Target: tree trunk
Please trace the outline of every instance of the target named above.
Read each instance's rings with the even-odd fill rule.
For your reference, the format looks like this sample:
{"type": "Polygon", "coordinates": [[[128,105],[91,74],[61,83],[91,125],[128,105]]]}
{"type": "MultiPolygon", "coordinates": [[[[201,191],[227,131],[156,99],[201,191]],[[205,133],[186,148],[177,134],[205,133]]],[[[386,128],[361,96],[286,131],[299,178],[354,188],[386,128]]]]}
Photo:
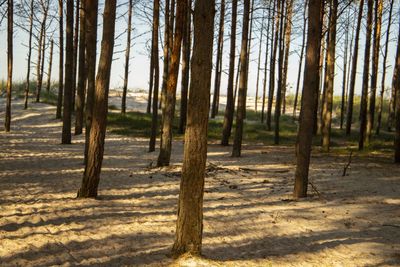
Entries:
{"type": "Polygon", "coordinates": [[[264,71],[263,90],[262,104],[261,115],[261,123],[263,123],[264,122],[265,112],[266,89],[267,87],[267,75],[268,71],[267,70],[268,66],[269,48],[269,42],[270,28],[271,22],[273,25],[273,20],[271,16],[271,3],[269,2],[268,20],[267,27],[267,31],[266,38],[267,36],[266,45],[266,51],[264,65],[264,71]]]}
{"type": "Polygon", "coordinates": [[[159,58],[158,41],[159,19],[159,0],[154,1],[153,15],[153,19],[152,46],[152,54],[154,58],[153,60],[154,68],[154,90],[152,106],[152,118],[151,135],[149,145],[149,152],[154,152],[155,150],[158,122],[158,98],[159,90],[158,92],[159,84],[159,58]]]}
{"type": "Polygon", "coordinates": [[[62,139],[62,144],[71,144],[71,127],[72,105],[72,92],[74,87],[73,84],[73,36],[74,0],[67,0],[66,29],[66,49],[65,72],[65,78],[64,101],[63,116],[62,139]]]}
{"type": "Polygon", "coordinates": [[[193,55],[191,69],[192,75],[190,87],[188,118],[188,122],[185,137],[184,155],[178,207],[178,213],[175,242],[172,249],[173,254],[177,256],[185,253],[189,253],[193,255],[200,255],[202,246],[203,218],[203,204],[204,182],[207,154],[207,135],[212,65],[213,30],[214,24],[214,0],[196,0],[194,14],[194,42],[193,55]],[[204,28],[209,29],[204,32],[204,28]]]}
{"type": "Polygon", "coordinates": [[[45,38],[46,38],[45,34],[46,30],[47,12],[47,9],[43,4],[43,18],[40,25],[40,29],[38,45],[38,56],[36,68],[37,75],[36,73],[37,78],[36,97],[36,102],[39,102],[40,100],[41,88],[42,90],[43,67],[42,67],[44,60],[43,62],[42,56],[44,59],[45,42],[45,38]]]}
{"type": "Polygon", "coordinates": [[[64,39],[63,34],[64,36],[64,32],[63,9],[63,0],[58,0],[59,8],[58,6],[59,12],[59,64],[59,85],[57,102],[56,119],[61,119],[62,109],[63,100],[64,88],[64,39]]]}
{"type": "Polygon", "coordinates": [[[371,137],[372,130],[374,126],[375,115],[376,95],[378,77],[379,59],[380,46],[381,32],[382,16],[383,10],[383,0],[379,0],[375,4],[374,15],[375,25],[373,39],[374,39],[373,46],[372,68],[371,81],[371,88],[369,104],[369,109],[367,115],[367,125],[365,139],[365,144],[369,145],[371,137]]]}
{"type": "Polygon", "coordinates": [[[186,0],[188,1],[188,5],[186,22],[186,26],[183,33],[182,56],[182,68],[181,91],[180,115],[179,132],[182,135],[185,131],[187,116],[187,106],[188,96],[189,76],[190,64],[191,42],[191,0],[186,0]]]}
{"type": "Polygon", "coordinates": [[[217,50],[216,67],[214,85],[214,90],[212,106],[211,114],[211,118],[215,118],[217,116],[219,108],[219,104],[220,86],[221,82],[222,62],[223,49],[224,35],[224,31],[225,9],[225,0],[221,0],[220,14],[219,29],[218,41],[217,50]]]}
{"type": "Polygon", "coordinates": [[[83,125],[84,119],[84,108],[85,104],[86,84],[87,79],[86,74],[86,57],[85,53],[86,43],[86,10],[85,1],[81,1],[80,16],[80,25],[79,54],[78,79],[77,91],[76,104],[76,116],[75,131],[75,135],[79,135],[82,134],[83,125]]]}
{"type": "Polygon", "coordinates": [[[30,78],[31,66],[32,46],[32,40],[33,26],[34,6],[34,2],[35,1],[31,0],[30,7],[30,14],[29,21],[30,19],[29,34],[28,48],[27,65],[27,70],[26,83],[25,94],[24,105],[24,109],[27,109],[28,107],[28,102],[30,86],[30,78]]]}
{"type": "Polygon", "coordinates": [[[14,24],[13,17],[13,4],[14,6],[13,0],[8,0],[7,3],[7,67],[8,65],[7,74],[7,90],[6,88],[7,94],[6,104],[5,121],[5,131],[10,133],[11,123],[11,106],[12,88],[13,66],[13,22],[14,24]]]}
{"type": "Polygon", "coordinates": [[[323,8],[323,4],[322,0],[309,0],[308,7],[308,29],[306,55],[304,79],[303,80],[303,92],[300,121],[297,140],[296,153],[297,156],[296,161],[295,183],[293,197],[298,198],[307,197],[308,180],[309,168],[314,125],[315,121],[314,113],[316,108],[315,103],[315,98],[319,88],[319,81],[318,77],[319,67],[320,48],[321,38],[321,9],[323,8]]]}
{"type": "Polygon", "coordinates": [[[53,39],[51,39],[50,44],[50,50],[49,59],[48,74],[47,85],[46,89],[47,93],[49,93],[51,88],[51,74],[52,70],[53,54],[53,47],[54,43],[53,39]]]}
{"type": "Polygon", "coordinates": [[[76,111],[75,110],[75,105],[77,86],[76,80],[77,78],[77,73],[78,53],[79,32],[79,23],[80,5],[80,1],[82,0],[76,0],[75,22],[74,26],[75,26],[74,32],[73,51],[73,81],[72,102],[72,112],[76,111]]]}
{"type": "MultiPolygon", "coordinates": [[[[395,103],[395,124],[396,128],[394,145],[395,155],[395,163],[400,163],[400,77],[400,34],[399,32],[397,46],[397,51],[395,67],[394,82],[393,81],[394,88],[391,90],[395,91],[395,95],[396,99],[395,103]]],[[[400,29],[400,23],[399,25],[399,31],[400,29]]]]}
{"type": "Polygon", "coordinates": [[[259,86],[260,70],[261,62],[261,58],[263,39],[264,26],[265,14],[265,10],[263,10],[262,20],[261,24],[261,28],[260,37],[258,59],[257,58],[258,63],[257,70],[256,87],[255,106],[255,111],[257,114],[258,108],[258,102],[259,86]]]}
{"type": "Polygon", "coordinates": [[[322,111],[322,147],[325,152],[329,152],[330,146],[331,131],[332,115],[333,97],[334,89],[335,67],[336,46],[337,24],[338,0],[331,0],[330,14],[329,23],[329,41],[327,49],[327,65],[326,72],[327,80],[325,94],[322,111]]]}
{"type": "Polygon", "coordinates": [[[280,22],[279,45],[278,68],[278,80],[277,93],[275,105],[275,110],[274,119],[275,123],[274,128],[274,144],[278,145],[280,141],[279,130],[280,132],[280,123],[281,109],[283,88],[284,86],[283,79],[283,74],[284,68],[283,64],[284,58],[285,31],[284,26],[284,21],[283,10],[285,9],[285,5],[286,1],[282,1],[280,22]]]}
{"type": "Polygon", "coordinates": [[[291,39],[292,26],[293,8],[293,1],[295,0],[289,0],[287,8],[287,13],[285,25],[285,49],[284,65],[283,74],[283,82],[282,103],[282,114],[286,114],[286,103],[287,81],[288,69],[291,39]]]}
{"type": "Polygon", "coordinates": [[[106,0],[103,15],[103,33],[100,58],[96,82],[94,105],[93,119],[90,132],[90,140],[87,163],[85,167],[81,188],[79,189],[77,197],[82,198],[93,198],[97,197],[102,163],[104,151],[104,146],[107,122],[108,104],[108,98],[110,78],[110,74],[113,54],[116,10],[116,0],[106,0]]]}
{"type": "Polygon", "coordinates": [[[86,51],[87,73],[87,91],[85,113],[85,118],[86,122],[85,125],[86,129],[85,134],[85,145],[84,162],[86,165],[87,159],[90,140],[90,132],[92,120],[94,100],[95,89],[96,85],[96,73],[97,39],[97,32],[98,0],[85,0],[86,12],[86,51]]]}
{"type": "MultiPolygon", "coordinates": [[[[149,114],[151,113],[153,88],[154,82],[154,59],[153,50],[151,47],[150,56],[150,63],[149,80],[148,99],[147,104],[146,113],[149,114]]],[[[153,45],[154,41],[152,38],[152,43],[153,45]]]]}
{"type": "Polygon", "coordinates": [[[366,137],[367,123],[367,114],[368,96],[369,74],[370,55],[371,47],[371,35],[372,31],[373,11],[373,0],[368,0],[368,12],[367,21],[366,40],[364,60],[363,85],[362,86],[361,104],[360,111],[360,125],[359,146],[359,150],[362,150],[364,147],[364,142],[368,141],[366,137]]]}
{"type": "Polygon", "coordinates": [[[306,0],[304,4],[303,23],[303,28],[302,45],[301,47],[299,67],[297,79],[295,96],[293,110],[293,117],[295,120],[297,110],[298,100],[300,84],[302,69],[304,54],[305,45],[306,37],[307,16],[307,10],[308,0],[306,0]]]}
{"type": "Polygon", "coordinates": [[[162,136],[162,140],[160,149],[160,153],[158,159],[157,166],[168,166],[170,162],[172,142],[172,134],[173,120],[175,111],[176,95],[176,90],[178,78],[182,37],[183,29],[185,25],[186,15],[186,11],[187,1],[180,1],[177,3],[176,22],[175,31],[173,41],[173,51],[172,49],[170,68],[165,95],[165,104],[163,107],[162,136]]]}
{"type": "MultiPolygon", "coordinates": [[[[127,39],[127,44],[125,54],[124,78],[123,90],[121,108],[121,113],[124,114],[126,113],[126,102],[128,86],[129,70],[130,53],[131,47],[131,42],[132,22],[132,18],[133,0],[129,0],[128,13],[128,18],[127,39]]],[[[158,44],[158,39],[157,42],[158,44]]]]}
{"type": "Polygon", "coordinates": [[[225,146],[229,146],[229,140],[231,133],[233,123],[234,111],[235,107],[234,96],[234,87],[235,65],[236,39],[237,12],[237,0],[232,0],[232,11],[231,28],[230,45],[229,68],[228,82],[227,91],[227,100],[224,118],[221,145],[225,146]]]}
{"type": "Polygon", "coordinates": [[[349,46],[350,16],[350,9],[348,9],[347,20],[346,19],[345,30],[344,53],[343,64],[343,69],[342,90],[341,98],[340,113],[340,128],[342,131],[343,127],[344,120],[345,104],[346,97],[347,79],[347,74],[348,50],[349,46]]]}
{"type": "Polygon", "coordinates": [[[390,40],[390,30],[392,22],[392,17],[394,0],[391,0],[390,3],[389,13],[388,24],[386,32],[386,40],[384,54],[383,56],[382,69],[381,89],[378,107],[378,112],[377,110],[378,115],[377,122],[376,135],[380,134],[382,115],[383,105],[385,90],[386,71],[387,65],[388,48],[390,40]]]}
{"type": "Polygon", "coordinates": [[[238,97],[238,102],[236,116],[236,126],[232,153],[232,157],[241,157],[241,152],[244,119],[246,106],[247,79],[248,71],[248,66],[247,62],[248,60],[249,26],[250,4],[250,0],[244,0],[243,22],[242,35],[241,51],[240,58],[241,65],[239,86],[238,97]]]}
{"type": "Polygon", "coordinates": [[[279,36],[279,32],[281,8],[281,2],[280,0],[276,0],[274,3],[275,28],[275,34],[273,43],[274,43],[272,50],[271,58],[270,63],[270,77],[269,92],[267,108],[267,130],[271,132],[272,126],[271,128],[272,111],[273,99],[275,88],[275,71],[276,57],[278,46],[279,36]],[[275,9],[276,6],[276,11],[275,9]]]}
{"type": "Polygon", "coordinates": [[[354,96],[356,77],[357,70],[358,52],[359,42],[360,30],[362,21],[362,17],[364,4],[364,0],[360,0],[359,11],[356,30],[355,43],[353,55],[353,58],[351,74],[350,84],[348,100],[346,122],[346,135],[350,135],[351,131],[352,122],[353,114],[354,96]]]}

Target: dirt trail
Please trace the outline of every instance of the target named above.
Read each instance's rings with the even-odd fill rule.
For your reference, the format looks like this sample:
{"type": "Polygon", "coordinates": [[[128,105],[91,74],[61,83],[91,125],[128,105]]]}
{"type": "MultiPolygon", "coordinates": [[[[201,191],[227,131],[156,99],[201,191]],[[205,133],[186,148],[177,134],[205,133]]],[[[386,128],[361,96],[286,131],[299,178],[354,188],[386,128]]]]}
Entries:
{"type": "MultiPolygon", "coordinates": [[[[317,154],[312,158],[311,179],[321,196],[310,190],[312,196],[306,200],[292,201],[290,196],[293,184],[294,161],[293,148],[284,147],[245,145],[242,159],[230,158],[230,149],[211,144],[209,148],[209,161],[204,204],[204,238],[203,249],[206,260],[201,261],[185,260],[177,262],[167,257],[174,238],[177,200],[178,196],[180,163],[182,159],[182,142],[175,142],[171,168],[149,168],[156,159],[157,153],[147,153],[148,139],[108,135],[98,200],[76,200],[75,196],[81,181],[83,169],[83,136],[73,137],[73,145],[60,145],[61,123],[54,119],[55,108],[44,104],[32,104],[30,110],[22,111],[22,101],[15,101],[13,108],[12,134],[0,132],[0,266],[92,265],[99,266],[194,264],[212,266],[392,266],[400,265],[400,168],[392,164],[390,158],[374,155],[368,160],[355,157],[346,177],[341,176],[347,157],[331,156],[317,154]]],[[[4,110],[0,110],[0,128],[3,124],[4,110]]]]}

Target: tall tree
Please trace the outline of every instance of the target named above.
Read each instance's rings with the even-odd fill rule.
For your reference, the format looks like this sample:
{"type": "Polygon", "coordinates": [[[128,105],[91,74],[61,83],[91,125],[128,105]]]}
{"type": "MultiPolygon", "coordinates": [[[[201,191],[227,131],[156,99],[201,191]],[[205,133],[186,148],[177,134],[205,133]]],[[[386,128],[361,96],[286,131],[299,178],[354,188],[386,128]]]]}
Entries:
{"type": "Polygon", "coordinates": [[[40,23],[40,27],[38,43],[38,52],[37,56],[38,56],[36,67],[36,76],[37,80],[36,93],[36,102],[39,102],[41,93],[43,77],[43,66],[45,54],[46,38],[46,27],[47,19],[48,15],[49,1],[41,1],[40,4],[43,12],[42,19],[40,23]]]}
{"type": "Polygon", "coordinates": [[[229,144],[229,139],[231,135],[234,113],[235,106],[234,93],[234,86],[235,64],[236,38],[237,13],[237,0],[232,0],[232,14],[231,23],[230,44],[229,67],[228,83],[227,90],[227,100],[224,117],[221,145],[226,146],[229,144]]]}
{"type": "Polygon", "coordinates": [[[391,90],[394,90],[396,99],[395,103],[395,120],[396,128],[394,146],[395,153],[394,157],[395,159],[395,163],[400,163],[400,22],[399,25],[399,30],[397,46],[397,51],[395,67],[394,82],[393,81],[394,88],[391,90]]]}
{"type": "MultiPolygon", "coordinates": [[[[256,87],[255,106],[255,110],[257,113],[258,109],[258,104],[259,96],[258,98],[259,92],[259,82],[260,76],[261,58],[262,50],[264,26],[265,14],[265,10],[263,10],[262,20],[261,25],[260,39],[258,51],[259,51],[257,61],[257,70],[256,87]]],[[[267,41],[268,43],[268,40],[267,41]]]]}
{"type": "Polygon", "coordinates": [[[367,125],[365,139],[367,145],[369,144],[373,127],[374,127],[375,114],[376,98],[377,83],[378,79],[379,57],[380,49],[381,29],[383,8],[383,0],[379,0],[376,2],[375,0],[374,17],[375,25],[374,29],[373,40],[373,48],[372,65],[371,84],[371,88],[369,104],[369,109],[367,115],[367,125]]]}
{"type": "Polygon", "coordinates": [[[319,69],[320,46],[321,40],[321,11],[323,8],[323,0],[309,0],[308,7],[308,29],[306,55],[304,79],[303,80],[303,95],[302,100],[300,121],[297,140],[296,153],[297,157],[296,160],[295,183],[293,197],[297,198],[307,197],[308,179],[312,142],[315,120],[314,114],[316,109],[315,100],[316,94],[318,93],[319,83],[318,75],[319,69]]]}
{"type": "Polygon", "coordinates": [[[72,100],[72,111],[76,110],[75,109],[75,104],[77,87],[77,83],[76,83],[78,68],[77,69],[78,59],[78,53],[79,33],[79,26],[80,8],[80,4],[81,0],[76,0],[75,11],[74,35],[73,46],[73,79],[72,100]]]}
{"type": "Polygon", "coordinates": [[[65,71],[64,92],[63,115],[62,140],[62,144],[71,144],[71,127],[72,105],[72,92],[74,87],[73,82],[73,74],[74,76],[73,67],[73,28],[74,20],[73,22],[74,14],[74,0],[67,0],[66,26],[66,50],[65,71]]]}
{"type": "Polygon", "coordinates": [[[360,0],[358,17],[357,22],[356,31],[355,33],[354,48],[352,66],[351,72],[349,93],[347,109],[346,124],[346,135],[350,135],[352,123],[353,115],[354,95],[356,78],[357,70],[358,52],[359,44],[360,31],[364,4],[364,0],[360,0]]]}
{"type": "Polygon", "coordinates": [[[392,21],[392,17],[394,0],[390,0],[390,4],[389,11],[387,28],[386,33],[386,39],[384,53],[383,55],[382,68],[381,88],[378,107],[378,114],[377,123],[376,134],[379,135],[380,133],[382,116],[383,104],[384,97],[385,91],[386,72],[387,64],[388,48],[390,40],[390,32],[392,21]]]}
{"type": "Polygon", "coordinates": [[[14,5],[13,0],[7,0],[7,67],[7,97],[6,101],[5,124],[5,131],[10,133],[11,123],[11,101],[12,89],[13,67],[13,22],[14,24],[13,15],[13,7],[14,5]]]}
{"type": "Polygon", "coordinates": [[[189,97],[188,122],[185,137],[184,157],[182,171],[178,208],[178,216],[176,230],[176,237],[172,250],[173,254],[178,255],[186,253],[197,255],[201,255],[203,224],[203,205],[204,181],[207,153],[207,137],[208,117],[210,101],[210,91],[212,64],[213,31],[214,23],[214,0],[196,0],[194,12],[194,44],[191,71],[191,79],[189,97]],[[205,32],[204,28],[209,29],[205,32]]]}
{"type": "Polygon", "coordinates": [[[367,22],[365,51],[364,60],[364,66],[363,79],[360,112],[360,125],[359,146],[359,150],[363,150],[366,139],[367,121],[368,90],[369,80],[369,69],[370,61],[371,41],[372,25],[373,17],[373,0],[368,0],[368,9],[367,22]]]}
{"type": "Polygon", "coordinates": [[[326,56],[327,60],[326,71],[325,96],[323,100],[322,107],[322,147],[325,152],[329,151],[330,147],[331,128],[332,120],[333,92],[334,90],[335,66],[336,46],[337,24],[338,0],[330,0],[330,10],[328,31],[329,37],[329,41],[327,45],[327,51],[326,56]]]}
{"type": "Polygon", "coordinates": [[[80,8],[80,21],[79,25],[80,29],[79,38],[79,45],[78,49],[79,55],[78,75],[78,79],[76,103],[76,114],[75,131],[75,135],[79,135],[82,134],[82,130],[84,125],[84,108],[85,104],[86,84],[87,79],[86,74],[86,56],[85,52],[86,48],[86,10],[85,1],[81,1],[80,8]]]}
{"type": "Polygon", "coordinates": [[[224,37],[224,32],[225,10],[225,0],[221,0],[220,12],[219,29],[217,48],[216,69],[215,74],[213,99],[211,113],[211,118],[215,118],[218,113],[219,107],[220,84],[221,84],[222,62],[223,49],[224,37]]]}
{"type": "Polygon", "coordinates": [[[187,1],[177,1],[177,7],[175,29],[173,41],[173,47],[171,57],[170,67],[165,95],[165,104],[163,105],[162,136],[162,140],[158,159],[157,166],[168,166],[170,162],[172,143],[172,125],[175,111],[176,95],[176,90],[178,78],[182,37],[183,29],[185,25],[187,1]]]}
{"type": "Polygon", "coordinates": [[[64,87],[64,33],[64,22],[63,15],[64,11],[63,4],[63,0],[58,0],[59,18],[59,79],[57,104],[56,117],[57,119],[61,119],[63,101],[64,87]]]}
{"type": "Polygon", "coordinates": [[[86,12],[86,51],[87,73],[87,91],[85,113],[85,125],[86,129],[85,134],[85,148],[84,159],[85,165],[88,158],[88,154],[90,139],[90,134],[93,112],[96,82],[96,72],[97,38],[97,32],[98,0],[85,0],[86,12]]]}
{"type": "Polygon", "coordinates": [[[103,17],[103,33],[101,47],[101,51],[98,70],[96,80],[96,85],[94,103],[94,107],[93,118],[90,133],[90,141],[88,155],[88,159],[86,164],[81,187],[78,192],[78,197],[83,198],[90,198],[97,197],[102,163],[103,158],[107,119],[108,105],[108,98],[110,78],[110,74],[113,54],[115,29],[116,7],[116,0],[106,0],[105,3],[103,17]]]}
{"type": "Polygon", "coordinates": [[[190,56],[191,52],[191,9],[192,3],[191,5],[191,0],[187,0],[188,2],[188,7],[186,15],[187,15],[186,22],[186,26],[184,29],[183,35],[182,54],[182,65],[181,92],[180,113],[179,134],[183,134],[185,131],[187,116],[188,89],[189,85],[190,56]]]}
{"type": "Polygon", "coordinates": [[[344,36],[345,34],[344,47],[343,68],[342,90],[341,96],[340,115],[340,129],[343,129],[344,118],[345,106],[347,83],[348,83],[347,78],[347,72],[348,66],[347,68],[348,58],[349,41],[350,29],[350,20],[351,16],[350,13],[350,9],[348,9],[347,14],[347,16],[345,24],[345,31],[344,36]]]}
{"type": "Polygon", "coordinates": [[[29,29],[29,36],[28,47],[27,64],[27,68],[26,83],[25,92],[24,109],[28,109],[28,102],[30,87],[30,80],[31,66],[32,46],[33,23],[35,21],[33,20],[34,14],[34,0],[31,0],[30,4],[30,8],[29,23],[30,24],[29,29]]]}
{"type": "Polygon", "coordinates": [[[159,58],[158,41],[159,19],[159,9],[160,5],[159,0],[155,0],[153,10],[153,16],[152,49],[152,56],[154,57],[153,61],[154,69],[154,90],[152,106],[152,117],[151,136],[149,144],[149,152],[155,151],[156,139],[157,134],[158,118],[158,99],[159,89],[158,91],[159,85],[159,58]]]}
{"type": "Polygon", "coordinates": [[[269,45],[270,37],[269,39],[270,31],[270,27],[272,23],[273,25],[273,20],[271,14],[271,2],[269,2],[269,7],[267,23],[267,28],[266,39],[267,37],[266,44],[266,48],[264,66],[264,70],[263,89],[262,103],[261,114],[261,120],[262,124],[264,122],[265,112],[266,91],[267,85],[268,62],[269,52],[269,45]]]}
{"type": "Polygon", "coordinates": [[[126,113],[126,100],[128,87],[129,67],[130,56],[131,44],[132,21],[132,19],[133,0],[129,0],[128,3],[128,16],[127,37],[127,43],[125,53],[125,58],[124,75],[124,79],[123,90],[121,108],[121,113],[124,114],[126,113]]]}
{"type": "Polygon", "coordinates": [[[50,46],[49,61],[47,81],[46,90],[49,94],[51,87],[51,75],[52,69],[53,55],[53,51],[54,41],[52,38],[50,41],[50,46]]]}
{"type": "Polygon", "coordinates": [[[165,0],[164,23],[164,37],[163,58],[163,74],[162,78],[161,95],[160,107],[163,107],[162,106],[165,101],[165,93],[167,84],[169,69],[169,65],[170,59],[169,61],[170,48],[171,44],[170,43],[171,28],[170,23],[170,0],[165,0]]]}
{"type": "Polygon", "coordinates": [[[240,58],[241,65],[239,86],[238,97],[237,111],[236,116],[236,125],[232,155],[234,157],[240,157],[241,155],[242,138],[246,105],[247,80],[248,70],[248,66],[247,62],[248,58],[249,21],[250,9],[250,0],[244,0],[243,22],[242,31],[242,38],[240,58]]]}

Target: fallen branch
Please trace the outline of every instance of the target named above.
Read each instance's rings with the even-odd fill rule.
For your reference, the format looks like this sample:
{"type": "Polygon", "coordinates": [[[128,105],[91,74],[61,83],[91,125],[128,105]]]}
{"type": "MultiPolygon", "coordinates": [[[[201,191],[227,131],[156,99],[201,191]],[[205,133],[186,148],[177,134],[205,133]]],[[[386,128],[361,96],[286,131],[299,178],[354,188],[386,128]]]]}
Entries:
{"type": "Polygon", "coordinates": [[[391,227],[400,228],[400,225],[390,224],[384,224],[381,226],[383,226],[391,227]]]}
{"type": "Polygon", "coordinates": [[[352,157],[353,151],[350,152],[350,153],[348,162],[345,166],[343,170],[343,172],[342,176],[345,177],[347,172],[347,170],[350,166],[352,161],[352,157]]]}
{"type": "Polygon", "coordinates": [[[309,181],[309,185],[310,184],[312,188],[318,196],[319,198],[323,198],[321,194],[317,188],[313,183],[309,181]]]}

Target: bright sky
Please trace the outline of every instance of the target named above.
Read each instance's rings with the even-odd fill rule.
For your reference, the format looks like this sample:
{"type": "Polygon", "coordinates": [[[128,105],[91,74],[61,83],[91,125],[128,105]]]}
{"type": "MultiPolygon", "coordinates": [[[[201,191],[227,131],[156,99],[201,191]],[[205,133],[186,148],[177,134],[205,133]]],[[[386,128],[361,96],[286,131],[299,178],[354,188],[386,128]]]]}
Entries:
{"type": "MultiPolygon", "coordinates": [[[[133,26],[135,29],[133,36],[135,38],[133,47],[131,52],[132,58],[130,63],[129,88],[134,89],[138,88],[147,90],[149,77],[149,59],[147,53],[151,36],[149,32],[151,28],[149,22],[144,20],[143,11],[136,8],[134,12],[133,26]]],[[[18,27],[15,31],[14,48],[14,81],[21,81],[25,79],[27,63],[26,60],[28,35],[18,27]]],[[[301,39],[301,29],[296,28],[292,37],[291,52],[289,59],[288,81],[290,93],[294,93],[297,77],[301,39]]],[[[249,80],[248,91],[249,95],[255,95],[256,88],[257,62],[259,42],[259,38],[255,38],[252,43],[251,60],[249,71],[249,80]]],[[[392,23],[391,37],[392,41],[389,47],[388,62],[386,85],[390,87],[393,71],[393,66],[396,50],[396,42],[398,29],[397,18],[392,23]]],[[[123,85],[124,53],[117,53],[114,57],[115,59],[112,66],[111,88],[117,88],[123,85]]],[[[7,54],[6,47],[6,19],[1,26],[0,39],[0,79],[6,79],[7,54]]],[[[365,31],[365,24],[364,22],[361,35],[356,88],[356,93],[360,93],[361,89],[362,71],[362,65],[364,61],[365,31]]],[[[339,46],[337,52],[335,87],[335,95],[340,94],[342,89],[342,81],[343,51],[339,46]]],[[[225,41],[224,46],[223,69],[228,70],[229,56],[230,10],[225,25],[225,41]]],[[[59,52],[58,47],[55,47],[55,52],[52,71],[52,80],[57,82],[58,76],[58,62],[59,52]]],[[[116,37],[126,31],[127,25],[125,16],[120,18],[116,25],[116,37]]],[[[115,52],[125,50],[126,36],[122,34],[116,42],[115,52]]],[[[225,95],[227,83],[227,71],[222,76],[221,89],[221,93],[225,95]]],[[[302,28],[302,13],[295,14],[294,23],[302,28]]],[[[259,23],[255,23],[253,31],[253,38],[260,35],[259,23]]],[[[264,37],[262,48],[263,49],[261,66],[263,66],[265,54],[265,39],[264,37]]],[[[127,7],[121,6],[118,11],[119,15],[124,15],[127,7]]],[[[260,72],[260,90],[262,90],[263,72],[260,72]]],[[[47,73],[48,56],[49,48],[46,52],[46,61],[45,70],[47,73]]],[[[98,45],[100,45],[101,35],[101,29],[99,29],[98,40],[98,45]]],[[[36,62],[37,56],[36,51],[34,50],[32,59],[36,62]]],[[[381,46],[385,44],[385,35],[382,36],[381,46]]],[[[338,37],[338,42],[342,44],[342,33],[338,37]]],[[[215,21],[219,22],[219,15],[217,11],[215,21]]],[[[380,77],[378,77],[378,91],[380,91],[380,77]]],[[[386,25],[383,25],[383,34],[386,34],[386,25]]],[[[160,58],[160,71],[162,75],[162,63],[160,58]]],[[[238,37],[237,45],[240,45],[240,33],[238,37]]],[[[32,74],[36,73],[34,66],[32,66],[32,74]]],[[[380,61],[379,66],[380,75],[382,71],[380,61]]],[[[242,15],[238,14],[238,19],[241,20],[242,15]]],[[[238,32],[241,33],[239,22],[238,27],[238,32]]],[[[177,90],[179,95],[180,88],[179,83],[177,90]]],[[[146,9],[151,12],[151,5],[146,9]]],[[[58,31],[53,37],[58,38],[58,31]]],[[[160,45],[160,56],[162,55],[161,44],[160,45]]],[[[99,23],[101,23],[101,16],[99,16],[99,23]]],[[[161,24],[164,20],[161,16],[161,24]]],[[[55,28],[58,23],[54,23],[55,28]]],[[[218,30],[213,30],[217,34],[218,30]]],[[[214,65],[215,63],[215,53],[214,55],[214,65]]],[[[212,79],[214,82],[214,72],[212,79]]],[[[163,29],[159,30],[163,33],[163,29]]]]}

